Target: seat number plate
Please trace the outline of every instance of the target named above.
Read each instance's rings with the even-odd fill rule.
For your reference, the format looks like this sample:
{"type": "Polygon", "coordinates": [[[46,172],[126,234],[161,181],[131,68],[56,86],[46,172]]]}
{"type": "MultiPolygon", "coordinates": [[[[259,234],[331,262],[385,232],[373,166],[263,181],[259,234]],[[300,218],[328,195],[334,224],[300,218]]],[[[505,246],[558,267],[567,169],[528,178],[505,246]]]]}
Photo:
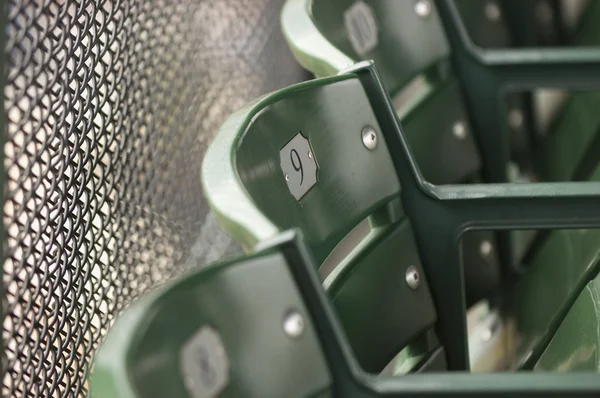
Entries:
{"type": "Polygon", "coordinates": [[[229,381],[229,364],[222,341],[217,331],[210,327],[205,326],[200,329],[181,347],[180,354],[180,365],[185,385],[193,398],[209,398],[217,396],[227,385],[229,381]]]}
{"type": "Polygon", "coordinates": [[[313,152],[308,139],[303,136],[302,133],[297,133],[280,151],[280,165],[283,175],[289,190],[296,200],[300,200],[317,182],[317,174],[318,168],[315,155],[313,152]]]}
{"type": "Polygon", "coordinates": [[[344,12],[344,23],[348,39],[356,53],[361,57],[365,57],[378,46],[378,29],[376,20],[373,12],[369,6],[361,0],[355,3],[344,12]]]}

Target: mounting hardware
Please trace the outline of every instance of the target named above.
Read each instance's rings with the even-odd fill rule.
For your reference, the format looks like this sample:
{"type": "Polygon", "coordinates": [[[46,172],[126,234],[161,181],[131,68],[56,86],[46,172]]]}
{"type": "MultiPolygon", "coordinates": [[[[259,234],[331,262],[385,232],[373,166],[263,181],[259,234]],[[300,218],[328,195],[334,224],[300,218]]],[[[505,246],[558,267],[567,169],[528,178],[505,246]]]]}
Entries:
{"type": "Polygon", "coordinates": [[[509,112],[508,121],[509,121],[509,125],[515,130],[520,129],[523,125],[524,121],[524,117],[522,112],[518,109],[514,109],[509,112]]]}
{"type": "Polygon", "coordinates": [[[480,247],[480,253],[482,257],[487,258],[491,255],[493,251],[493,247],[492,243],[488,240],[485,240],[481,242],[480,247]]]}
{"type": "Polygon", "coordinates": [[[411,265],[407,269],[405,275],[405,279],[408,286],[413,290],[415,290],[419,288],[420,284],[420,276],[416,267],[411,265]]]}
{"type": "Polygon", "coordinates": [[[419,0],[415,5],[414,10],[417,15],[421,18],[426,18],[431,14],[432,8],[431,4],[429,0],[419,0]]]}
{"type": "Polygon", "coordinates": [[[367,126],[363,128],[362,133],[362,140],[365,147],[369,150],[374,150],[377,146],[377,134],[373,127],[369,126],[367,126]]]}
{"type": "Polygon", "coordinates": [[[291,311],[285,316],[283,324],[283,329],[286,335],[291,338],[297,338],[303,334],[304,328],[304,318],[296,311],[291,311]]]}
{"type": "Polygon", "coordinates": [[[460,140],[464,140],[467,136],[468,135],[467,128],[464,122],[460,121],[459,121],[454,124],[454,125],[452,129],[453,134],[456,138],[460,140]]]}
{"type": "Polygon", "coordinates": [[[497,2],[495,1],[490,1],[486,4],[485,9],[485,15],[487,19],[493,22],[497,22],[501,20],[502,16],[502,12],[497,2]]]}

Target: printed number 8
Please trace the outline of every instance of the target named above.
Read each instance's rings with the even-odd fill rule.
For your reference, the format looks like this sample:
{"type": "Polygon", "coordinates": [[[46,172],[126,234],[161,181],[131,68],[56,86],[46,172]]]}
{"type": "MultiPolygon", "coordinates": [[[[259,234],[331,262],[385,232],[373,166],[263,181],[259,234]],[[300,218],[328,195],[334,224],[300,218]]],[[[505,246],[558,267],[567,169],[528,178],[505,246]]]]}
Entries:
{"type": "Polygon", "coordinates": [[[300,185],[302,185],[304,176],[303,173],[303,166],[299,155],[295,148],[290,151],[290,159],[294,170],[301,173],[301,176],[300,185]],[[295,157],[297,160],[298,165],[297,163],[296,165],[295,157]]]}

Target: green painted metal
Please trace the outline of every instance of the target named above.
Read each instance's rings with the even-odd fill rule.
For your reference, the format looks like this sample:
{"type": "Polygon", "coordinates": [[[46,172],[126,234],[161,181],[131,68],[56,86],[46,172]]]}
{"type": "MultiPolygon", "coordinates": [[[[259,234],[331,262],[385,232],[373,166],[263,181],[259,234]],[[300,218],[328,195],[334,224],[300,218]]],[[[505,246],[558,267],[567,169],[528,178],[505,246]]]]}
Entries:
{"type": "MultiPolygon", "coordinates": [[[[413,102],[398,108],[411,147],[427,180],[435,184],[465,182],[480,172],[481,163],[475,142],[475,135],[470,127],[459,85],[449,72],[442,72],[450,53],[435,9],[427,18],[420,18],[415,15],[413,3],[408,1],[378,1],[369,3],[378,23],[379,41],[374,51],[362,56],[375,59],[382,73],[387,88],[394,95],[405,89],[408,81],[418,75],[424,75],[426,88],[415,94],[413,102]],[[458,140],[452,133],[456,123],[464,123],[467,137],[458,140]],[[420,38],[417,40],[404,40],[407,36],[420,38]]],[[[298,61],[318,76],[339,73],[344,67],[362,58],[351,47],[344,25],[344,12],[355,2],[347,0],[325,1],[289,0],[282,11],[282,24],[284,33],[298,61]]],[[[469,303],[475,302],[497,289],[500,283],[500,275],[497,250],[488,258],[483,259],[478,248],[486,240],[495,245],[496,240],[485,233],[476,232],[465,240],[464,259],[470,282],[468,286],[469,303]]]]}
{"type": "Polygon", "coordinates": [[[537,162],[541,180],[550,181],[587,180],[600,157],[600,144],[598,140],[598,129],[600,125],[600,91],[591,91],[573,94],[564,107],[553,126],[552,133],[540,146],[537,156],[537,162]]]}
{"type": "MultiPolygon", "coordinates": [[[[592,397],[600,394],[600,378],[594,373],[558,373],[482,374],[448,373],[433,376],[420,374],[391,377],[369,375],[359,368],[330,301],[321,285],[310,251],[298,233],[287,231],[264,243],[262,252],[239,261],[200,268],[163,289],[138,301],[119,318],[97,354],[91,388],[94,397],[168,396],[173,397],[185,396],[182,373],[179,367],[179,350],[192,333],[207,322],[221,334],[224,352],[231,362],[228,374],[229,383],[221,396],[229,397],[248,396],[274,397],[287,396],[397,397],[420,396],[447,397],[455,396],[476,397],[500,397],[511,396],[546,397],[551,396],[592,397]],[[287,338],[282,329],[282,316],[291,306],[304,316],[305,330],[299,338],[287,338]]],[[[559,201],[573,201],[563,195],[559,201]]],[[[599,290],[595,285],[595,301],[599,290]]]]}
{"type": "MultiPolygon", "coordinates": [[[[377,121],[375,127],[384,138],[402,186],[401,197],[405,213],[411,221],[427,277],[438,313],[437,330],[448,359],[449,370],[468,369],[467,345],[466,341],[464,277],[457,245],[461,235],[469,230],[515,229],[591,228],[600,225],[600,210],[597,205],[600,185],[583,183],[505,184],[436,186],[424,181],[399,125],[396,113],[372,64],[363,62],[349,70],[345,75],[319,80],[282,91],[264,100],[262,105],[236,117],[240,132],[247,130],[249,121],[256,122],[263,111],[278,101],[284,104],[292,95],[306,98],[308,89],[323,86],[355,87],[354,95],[362,95],[364,89],[377,121]],[[351,81],[356,75],[364,88],[359,90],[351,81]]],[[[228,194],[230,185],[242,185],[240,181],[226,181],[216,176],[211,176],[221,182],[220,186],[204,182],[211,204],[220,215],[227,215],[239,208],[237,198],[228,194]]],[[[349,118],[347,111],[338,114],[337,109],[346,109],[349,92],[342,91],[345,100],[342,104],[334,98],[320,105],[328,110],[327,116],[349,118]]],[[[222,160],[217,167],[207,161],[204,176],[210,170],[222,170],[224,166],[222,160]]],[[[251,219],[242,214],[236,214],[242,225],[249,225],[251,219]]],[[[214,159],[224,159],[215,153],[214,159]]],[[[234,153],[230,146],[227,153],[234,153]]],[[[359,119],[357,126],[364,125],[359,119]]],[[[235,234],[236,228],[229,228],[235,234]]]]}
{"type": "Polygon", "coordinates": [[[410,225],[405,219],[401,224],[376,229],[369,237],[365,249],[357,252],[335,270],[333,277],[326,280],[325,284],[356,356],[365,371],[372,373],[380,373],[404,347],[425,331],[433,326],[437,318],[426,279],[422,278],[418,290],[411,290],[404,279],[407,267],[414,266],[420,275],[424,275],[410,225]]]}
{"type": "Polygon", "coordinates": [[[401,119],[411,147],[425,177],[432,183],[437,184],[467,181],[479,172],[481,164],[473,136],[473,132],[469,130],[469,125],[465,124],[467,136],[463,139],[457,139],[452,133],[452,129],[457,122],[467,120],[467,115],[463,103],[458,82],[454,79],[450,79],[446,82],[441,82],[434,91],[401,119]]]}
{"type": "MultiPolygon", "coordinates": [[[[302,293],[316,329],[321,338],[323,350],[329,361],[332,376],[334,396],[353,397],[398,397],[421,396],[444,397],[505,397],[509,396],[546,397],[552,396],[571,397],[593,397],[600,393],[600,378],[595,374],[578,373],[574,374],[542,374],[522,373],[478,374],[454,373],[436,374],[434,379],[428,375],[407,375],[400,377],[385,377],[368,375],[361,371],[353,357],[341,328],[336,321],[333,308],[321,287],[318,277],[310,260],[309,251],[296,240],[296,244],[284,244],[283,251],[288,255],[289,265],[302,293]]],[[[559,200],[546,196],[557,204],[561,201],[572,201],[563,195],[559,200]]],[[[582,184],[570,183],[566,184],[552,184],[574,187],[582,184]]],[[[525,186],[521,194],[539,184],[525,186]]],[[[534,188],[533,191],[540,192],[544,189],[534,188]]],[[[466,191],[471,187],[462,186],[466,191]]],[[[600,194],[596,189],[595,196],[600,194]]]]}
{"type": "Polygon", "coordinates": [[[563,49],[559,48],[537,49],[484,49],[475,45],[469,35],[452,0],[436,0],[438,10],[453,50],[452,54],[456,71],[462,81],[471,114],[472,123],[478,131],[487,131],[481,138],[481,147],[487,179],[492,182],[506,181],[506,167],[509,157],[509,141],[505,123],[506,106],[503,102],[503,95],[512,91],[527,91],[537,88],[592,89],[600,85],[600,80],[596,72],[600,63],[600,51],[595,48],[587,48],[563,49]]]}
{"type": "MultiPolygon", "coordinates": [[[[475,44],[460,16],[454,0],[436,0],[437,7],[452,49],[453,65],[463,85],[472,124],[477,131],[486,132],[479,135],[479,146],[481,150],[486,181],[493,182],[507,182],[507,167],[510,157],[510,135],[505,121],[509,110],[504,99],[508,93],[529,91],[539,88],[592,89],[600,85],[600,76],[597,72],[600,62],[600,50],[593,48],[561,49],[484,49],[475,44]]],[[[510,235],[500,233],[498,240],[501,263],[506,265],[506,271],[520,273],[520,267],[515,262],[516,256],[508,256],[507,253],[513,253],[510,235]]],[[[588,154],[592,151],[596,153],[600,152],[600,141],[598,147],[588,149],[588,154]]],[[[587,159],[595,159],[587,155],[587,159]]]]}
{"type": "Polygon", "coordinates": [[[395,95],[404,89],[414,76],[425,74],[427,78],[425,93],[415,93],[416,103],[398,108],[412,147],[426,177],[434,183],[462,182],[479,171],[480,161],[464,107],[464,102],[457,82],[450,76],[441,77],[436,68],[443,67],[449,56],[448,48],[437,13],[433,12],[426,18],[418,18],[413,11],[414,3],[399,1],[381,1],[370,3],[379,25],[379,43],[372,53],[361,57],[356,54],[348,40],[344,24],[344,11],[357,2],[348,0],[324,1],[289,0],[282,11],[283,30],[295,56],[303,65],[318,76],[338,73],[347,66],[365,58],[375,58],[390,94],[395,95]],[[462,141],[451,135],[453,126],[460,121],[464,123],[468,134],[462,141]],[[344,62],[336,62],[339,53],[347,54],[344,62]],[[419,40],[405,40],[407,35],[418,36],[419,40]]]}
{"type": "MultiPolygon", "coordinates": [[[[516,348],[516,365],[528,369],[535,364],[573,303],[585,285],[600,270],[600,229],[556,231],[550,234],[536,254],[532,263],[526,265],[527,272],[521,278],[511,293],[508,301],[510,309],[507,313],[516,320],[519,342],[516,348]]],[[[600,167],[597,167],[590,179],[595,182],[600,181],[600,167]]]]}
{"type": "Polygon", "coordinates": [[[600,231],[596,230],[572,231],[557,231],[552,233],[520,281],[512,295],[512,306],[518,330],[519,342],[516,355],[517,363],[526,368],[531,367],[554,334],[558,326],[582,288],[598,270],[600,231]]]}
{"type": "MultiPolygon", "coordinates": [[[[456,5],[465,26],[475,45],[484,48],[508,48],[518,45],[533,45],[535,41],[535,31],[534,2],[528,0],[516,2],[511,0],[507,0],[491,3],[478,0],[458,0],[456,5]],[[497,19],[491,19],[485,10],[495,5],[498,13],[497,19]]],[[[524,169],[530,169],[532,131],[533,131],[531,99],[530,94],[521,94],[511,93],[506,96],[506,113],[503,117],[503,121],[510,136],[511,150],[511,159],[517,162],[524,169]],[[511,112],[519,112],[522,118],[521,126],[512,126],[507,122],[511,112]]],[[[485,131],[478,131],[479,135],[487,133],[485,131]]]]}
{"type": "Polygon", "coordinates": [[[443,372],[447,370],[445,354],[443,347],[440,347],[430,355],[422,365],[418,369],[417,373],[434,373],[443,372]]]}
{"type": "MultiPolygon", "coordinates": [[[[190,397],[182,372],[180,350],[193,335],[204,327],[209,327],[219,333],[229,365],[228,382],[220,397],[284,397],[293,392],[298,396],[309,396],[328,389],[332,381],[311,320],[282,254],[275,250],[267,250],[259,254],[237,261],[200,268],[164,288],[137,301],[116,322],[96,356],[90,388],[94,397],[118,398],[131,397],[190,397]],[[300,338],[291,338],[285,335],[282,325],[286,315],[291,309],[304,316],[304,330],[300,338]]],[[[195,382],[210,386],[210,380],[202,382],[199,375],[195,382]]]]}
{"type": "Polygon", "coordinates": [[[534,370],[540,372],[558,372],[591,371],[596,372],[600,370],[600,312],[599,308],[600,298],[600,276],[588,283],[575,302],[557,331],[549,345],[535,365],[534,370]]]}
{"type": "MultiPolygon", "coordinates": [[[[406,1],[383,0],[367,2],[374,14],[378,29],[378,44],[373,50],[365,54],[357,54],[348,39],[344,22],[344,15],[351,5],[355,4],[356,0],[337,0],[323,1],[291,0],[282,12],[283,25],[291,24],[284,29],[290,41],[296,41],[295,20],[299,16],[292,8],[305,7],[305,10],[296,10],[310,15],[318,32],[330,41],[332,45],[355,62],[364,59],[373,59],[378,66],[386,86],[392,96],[400,92],[411,79],[448,58],[449,49],[438,15],[433,12],[426,18],[418,18],[414,11],[414,2],[406,1]],[[406,40],[407,37],[418,37],[418,40],[406,40]]],[[[321,54],[322,59],[330,54],[321,54]]]]}
{"type": "Polygon", "coordinates": [[[403,187],[401,195],[405,211],[412,223],[439,316],[438,331],[441,342],[446,349],[449,369],[453,370],[468,369],[467,343],[466,338],[464,280],[457,240],[465,231],[477,229],[544,229],[567,228],[594,228],[600,223],[600,209],[597,205],[597,196],[600,192],[600,186],[596,184],[574,183],[504,184],[493,184],[470,186],[434,186],[424,181],[403,135],[398,133],[401,129],[394,111],[375,69],[369,65],[361,64],[348,71],[357,74],[362,81],[386,140],[399,177],[403,187]]]}
{"type": "Polygon", "coordinates": [[[403,276],[407,265],[419,266],[416,246],[407,223],[395,226],[404,217],[401,211],[389,211],[389,206],[399,207],[400,186],[385,141],[380,137],[374,150],[365,149],[361,136],[362,127],[369,125],[380,131],[360,81],[350,76],[338,76],[319,81],[306,82],[281,91],[237,112],[226,123],[206,153],[203,168],[204,191],[213,210],[222,226],[250,251],[256,244],[291,228],[299,228],[317,263],[321,264],[337,244],[357,225],[367,217],[372,217],[373,225],[378,227],[369,240],[334,273],[337,280],[329,278],[330,289],[362,366],[372,372],[380,372],[394,356],[416,336],[432,326],[436,317],[424,273],[421,288],[416,292],[409,291],[403,276]],[[291,195],[280,167],[279,150],[299,132],[309,139],[313,155],[319,167],[317,183],[299,202],[291,195]],[[413,308],[402,308],[402,302],[413,302],[413,308]],[[411,320],[410,327],[404,324],[408,316],[411,320]],[[347,106],[339,108],[341,97],[347,106]]]}
{"type": "MultiPolygon", "coordinates": [[[[234,167],[242,185],[260,211],[281,231],[295,226],[301,229],[318,263],[322,262],[345,235],[360,222],[375,211],[399,195],[400,187],[390,158],[382,155],[387,152],[385,141],[380,139],[375,150],[366,150],[360,135],[364,126],[371,126],[380,131],[361,85],[356,79],[334,82],[326,86],[306,85],[290,90],[286,96],[263,108],[244,131],[239,131],[240,137],[234,150],[234,167]],[[279,150],[300,131],[309,141],[318,166],[318,183],[298,202],[290,193],[281,168],[279,150]],[[347,107],[335,106],[342,97],[347,107]]],[[[206,189],[211,191],[213,187],[206,183],[206,189]]]]}
{"type": "MultiPolygon", "coordinates": [[[[491,20],[486,13],[486,7],[490,7],[490,3],[478,0],[457,0],[456,5],[457,9],[470,36],[476,45],[485,48],[511,47],[513,43],[513,32],[509,30],[509,27],[506,20],[504,5],[511,1],[498,1],[492,4],[492,8],[495,4],[498,14],[497,19],[491,20]]],[[[529,8],[529,4],[524,3],[533,3],[527,0],[517,3],[517,7],[523,12],[525,8],[529,8]]]]}
{"type": "MultiPolygon", "coordinates": [[[[537,167],[540,171],[540,177],[548,181],[587,180],[590,174],[595,168],[600,156],[600,137],[598,133],[600,126],[600,117],[597,110],[600,106],[600,91],[595,91],[573,92],[552,126],[549,136],[542,144],[537,155],[537,167]],[[577,134],[572,133],[577,130],[577,134]]],[[[586,17],[580,25],[574,39],[575,45],[586,46],[597,46],[600,41],[600,26],[595,18],[586,17]]],[[[587,11],[592,16],[600,16],[600,2],[593,2],[587,11]]]]}

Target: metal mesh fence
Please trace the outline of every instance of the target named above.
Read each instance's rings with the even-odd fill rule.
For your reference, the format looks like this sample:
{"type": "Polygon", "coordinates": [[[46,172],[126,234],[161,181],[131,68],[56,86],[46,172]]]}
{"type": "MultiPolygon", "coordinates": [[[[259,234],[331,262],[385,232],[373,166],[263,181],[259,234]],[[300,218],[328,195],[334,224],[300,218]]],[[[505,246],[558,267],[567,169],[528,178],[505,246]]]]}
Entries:
{"type": "Polygon", "coordinates": [[[8,121],[4,163],[6,182],[4,189],[5,260],[3,270],[3,396],[84,396],[92,354],[115,317],[132,299],[189,268],[239,250],[220,230],[209,214],[200,187],[200,168],[204,150],[226,116],[251,98],[304,78],[304,72],[294,63],[282,39],[278,22],[282,0],[128,1],[7,0],[4,106],[8,121]]]}

